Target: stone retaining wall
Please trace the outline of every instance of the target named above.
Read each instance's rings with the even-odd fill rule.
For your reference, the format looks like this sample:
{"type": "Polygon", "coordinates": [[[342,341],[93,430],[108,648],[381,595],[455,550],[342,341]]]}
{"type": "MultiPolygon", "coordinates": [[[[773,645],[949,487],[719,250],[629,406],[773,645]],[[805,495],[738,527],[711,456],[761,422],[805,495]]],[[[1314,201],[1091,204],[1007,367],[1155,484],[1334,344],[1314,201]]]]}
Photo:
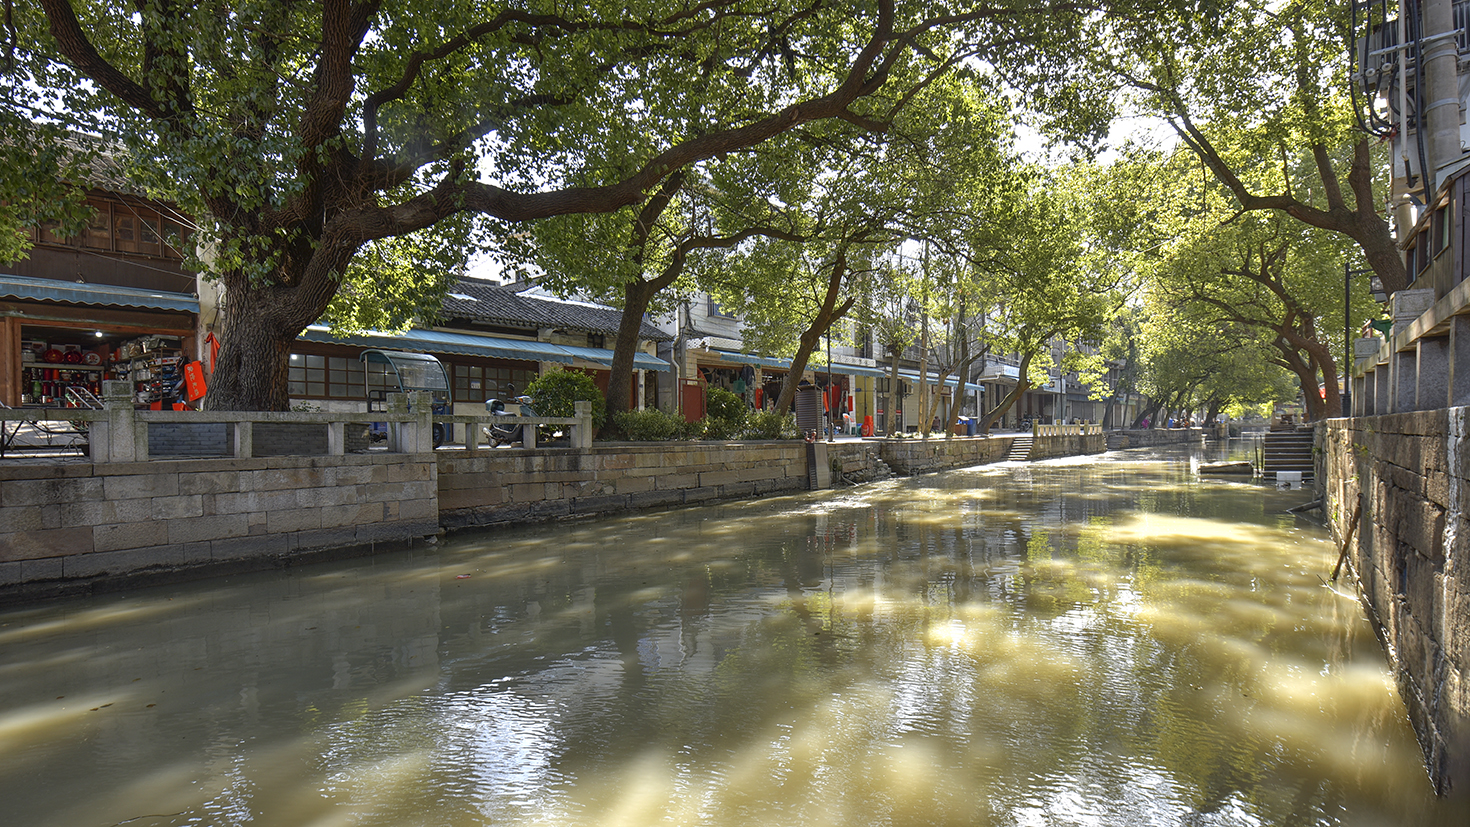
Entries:
{"type": "Polygon", "coordinates": [[[1035,437],[1029,459],[1036,460],[1068,456],[1074,456],[1104,453],[1107,449],[1107,442],[1105,433],[1094,434],[1035,437]]]}
{"type": "Polygon", "coordinates": [[[1330,420],[1316,428],[1319,492],[1338,545],[1352,532],[1347,566],[1384,646],[1438,791],[1470,796],[1470,530],[1465,521],[1470,509],[1470,446],[1466,440],[1468,407],[1330,420]],[[1356,529],[1349,523],[1359,513],[1356,529]]]}
{"type": "Polygon", "coordinates": [[[1203,430],[1198,428],[1150,429],[1118,430],[1106,432],[1106,448],[1112,450],[1177,444],[1200,443],[1203,439],[1203,430]]]}
{"type": "Polygon", "coordinates": [[[255,568],[329,551],[336,555],[404,547],[438,532],[437,465],[433,455],[378,454],[331,457],[159,460],[143,463],[0,465],[0,594],[43,595],[85,591],[99,582],[151,574],[171,574],[232,564],[255,568]]]}
{"type": "MultiPolygon", "coordinates": [[[[0,465],[0,597],[69,593],[145,576],[186,574],[209,567],[258,568],[297,560],[405,547],[439,531],[686,504],[805,490],[808,486],[807,444],[794,441],[739,443],[602,443],[586,451],[570,448],[498,449],[280,457],[170,459],[136,462],[0,465]]],[[[1013,437],[938,440],[871,440],[825,444],[826,470],[836,486],[888,477],[896,464],[904,475],[1004,460],[1013,437]]],[[[1052,437],[1037,441],[1046,454],[1094,452],[1088,437],[1052,437]]]]}
{"type": "MultiPolygon", "coordinates": [[[[148,423],[149,456],[184,457],[227,457],[232,455],[232,432],[230,424],[205,422],[201,423],[148,423]]],[[[253,425],[253,454],[258,457],[323,455],[328,453],[327,426],[314,423],[267,423],[253,425]]],[[[349,423],[344,432],[347,453],[361,453],[368,449],[367,423],[349,423]]]]}
{"type": "Polygon", "coordinates": [[[880,455],[883,461],[900,475],[911,475],[991,463],[1006,460],[1015,436],[996,436],[992,437],[956,437],[949,439],[890,439],[872,440],[880,445],[880,455]]]}
{"type": "Polygon", "coordinates": [[[574,515],[593,515],[807,489],[805,443],[783,441],[733,444],[718,443],[598,444],[589,453],[568,449],[500,449],[439,455],[438,493],[441,523],[450,530],[507,523],[534,521],[574,515]]]}

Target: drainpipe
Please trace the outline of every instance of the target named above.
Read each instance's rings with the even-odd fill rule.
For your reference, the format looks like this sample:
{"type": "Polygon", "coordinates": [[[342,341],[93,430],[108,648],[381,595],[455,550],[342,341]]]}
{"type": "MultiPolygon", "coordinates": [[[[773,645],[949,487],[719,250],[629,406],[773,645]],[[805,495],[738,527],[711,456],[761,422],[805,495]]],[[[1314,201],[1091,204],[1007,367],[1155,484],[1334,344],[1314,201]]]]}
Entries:
{"type": "Polygon", "coordinates": [[[1440,171],[1459,159],[1462,153],[1460,142],[1460,100],[1458,86],[1458,64],[1452,0],[1425,0],[1422,9],[1422,53],[1425,87],[1424,127],[1429,135],[1430,170],[1425,171],[1425,209],[1433,209],[1438,190],[1442,182],[1439,176],[1440,171]]]}

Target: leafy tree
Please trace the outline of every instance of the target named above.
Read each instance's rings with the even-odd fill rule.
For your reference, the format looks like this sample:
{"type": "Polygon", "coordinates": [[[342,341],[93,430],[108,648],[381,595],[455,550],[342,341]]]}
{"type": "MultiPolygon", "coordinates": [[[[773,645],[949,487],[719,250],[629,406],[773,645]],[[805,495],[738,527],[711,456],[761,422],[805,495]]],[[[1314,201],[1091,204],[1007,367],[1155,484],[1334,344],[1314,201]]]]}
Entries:
{"type": "Polygon", "coordinates": [[[1308,0],[1294,0],[1264,9],[1252,3],[1220,3],[1207,18],[1163,8],[1153,21],[1110,20],[1100,23],[1113,34],[1097,41],[1110,47],[1098,57],[1108,72],[1139,94],[1133,101],[1143,109],[1163,116],[1183,143],[1244,210],[1274,210],[1308,226],[1345,236],[1359,246],[1369,265],[1391,292],[1408,287],[1408,275],[1383,209],[1385,198],[1376,175],[1388,166],[1374,158],[1372,136],[1358,129],[1342,53],[1349,38],[1340,8],[1308,0]]]}
{"type": "MultiPolygon", "coordinates": [[[[1032,55],[1075,50],[1082,21],[1099,6],[1037,1],[948,9],[927,3],[710,0],[689,5],[452,2],[428,4],[375,0],[95,3],[43,0],[7,7],[6,119],[51,123],[102,138],[140,187],[196,217],[208,259],[194,263],[222,280],[229,317],[206,404],[214,409],[283,410],[287,403],[287,355],[292,340],[351,285],[337,318],[364,325],[391,304],[431,300],[455,268],[468,228],[445,220],[462,213],[520,223],[573,213],[603,213],[642,203],[674,170],[753,146],[790,129],[832,117],[880,130],[912,94],[961,63],[976,62],[1041,96],[1062,96],[1078,77],[1032,61],[1032,55]],[[382,284],[404,277],[425,283],[375,306],[382,284]],[[422,241],[425,232],[453,243],[422,241]]],[[[0,202],[36,203],[16,196],[18,181],[7,176],[0,202]]],[[[1131,14],[1152,4],[1123,0],[1112,5],[1131,14]]],[[[5,220],[32,221],[37,210],[23,208],[5,220]]],[[[30,152],[24,142],[12,142],[7,156],[30,152]]]]}
{"type": "MultiPolygon", "coordinates": [[[[1209,182],[1195,189],[1177,186],[1178,170],[1190,162],[1184,154],[1159,159],[1160,176],[1150,194],[1174,214],[1164,220],[1174,240],[1164,245],[1149,289],[1163,327],[1189,331],[1200,354],[1213,352],[1223,344],[1238,349],[1233,361],[1266,360],[1291,372],[1297,379],[1311,419],[1335,415],[1341,410],[1337,353],[1343,322],[1342,262],[1347,258],[1346,240],[1274,212],[1236,212],[1228,194],[1209,182]]],[[[1230,374],[1246,380],[1255,370],[1229,365],[1209,373],[1217,381],[1230,374]]],[[[1360,288],[1356,306],[1345,309],[1359,319],[1371,313],[1369,299],[1360,288]]],[[[1231,396],[1221,391],[1214,400],[1217,407],[1226,404],[1231,396]]],[[[1251,385],[1270,381],[1260,376],[1251,385]]]]}
{"type": "MultiPolygon", "coordinates": [[[[1058,361],[1053,356],[1054,345],[1072,342],[1098,342],[1123,301],[1118,292],[1128,273],[1115,265],[1105,246],[1095,244],[1082,205],[1089,192],[1087,169],[1074,166],[1055,176],[1038,177],[1031,190],[1016,201],[1009,223],[1013,235],[1008,244],[990,249],[984,263],[986,289],[995,306],[987,315],[986,338],[992,351],[1019,355],[1019,379],[1015,387],[981,416],[980,431],[985,433],[1032,387],[1045,381],[1048,370],[1058,361]]],[[[1080,361],[1063,348],[1064,370],[1082,366],[1080,361]]]]}

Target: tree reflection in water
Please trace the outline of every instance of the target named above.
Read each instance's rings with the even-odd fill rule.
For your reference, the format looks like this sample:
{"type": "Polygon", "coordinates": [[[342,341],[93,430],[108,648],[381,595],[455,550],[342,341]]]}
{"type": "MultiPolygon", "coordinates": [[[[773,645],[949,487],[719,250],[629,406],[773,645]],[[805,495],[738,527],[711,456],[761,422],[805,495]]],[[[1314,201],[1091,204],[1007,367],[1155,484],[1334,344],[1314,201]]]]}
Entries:
{"type": "Polygon", "coordinates": [[[460,537],[433,554],[397,555],[21,609],[0,614],[0,793],[15,824],[242,824],[1135,825],[1426,825],[1470,822],[1466,812],[1434,799],[1381,653],[1356,603],[1322,587],[1334,558],[1325,534],[1283,512],[1311,493],[1192,478],[1186,455],[1130,453],[1091,459],[985,467],[833,492],[460,537]]]}

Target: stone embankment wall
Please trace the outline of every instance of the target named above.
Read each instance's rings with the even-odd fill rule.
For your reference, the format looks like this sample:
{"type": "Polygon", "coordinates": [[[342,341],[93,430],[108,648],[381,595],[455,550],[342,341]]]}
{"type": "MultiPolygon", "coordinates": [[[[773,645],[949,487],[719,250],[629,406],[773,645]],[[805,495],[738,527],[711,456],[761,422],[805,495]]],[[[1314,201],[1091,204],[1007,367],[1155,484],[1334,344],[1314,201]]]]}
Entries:
{"type": "Polygon", "coordinates": [[[1005,460],[1014,440],[1012,436],[992,437],[957,437],[950,439],[893,439],[877,440],[882,460],[898,474],[909,475],[991,463],[1005,460]]]}
{"type": "Polygon", "coordinates": [[[1181,444],[1201,443],[1204,438],[1202,428],[1156,428],[1152,429],[1118,430],[1106,432],[1106,449],[1111,450],[1181,444]]]}
{"type": "Polygon", "coordinates": [[[98,583],[156,573],[174,575],[192,570],[261,567],[289,561],[403,548],[438,532],[437,465],[433,454],[373,454],[365,455],[237,459],[159,460],[143,463],[0,464],[0,593],[40,596],[86,590],[98,583]]]}
{"type": "Polygon", "coordinates": [[[1347,566],[1384,646],[1426,758],[1429,772],[1439,792],[1470,796],[1470,527],[1465,524],[1470,508],[1470,444],[1466,440],[1468,407],[1325,421],[1316,430],[1319,491],[1339,547],[1349,538],[1347,566]]]}
{"type": "Polygon", "coordinates": [[[1034,460],[1103,453],[1107,448],[1105,433],[1036,437],[1028,458],[1034,460]]]}
{"type": "Polygon", "coordinates": [[[498,524],[534,521],[574,515],[592,515],[803,490],[807,487],[805,443],[787,441],[738,444],[696,443],[599,445],[588,453],[572,449],[492,450],[440,455],[438,481],[440,521],[449,530],[498,524]]]}
{"type": "MultiPolygon", "coordinates": [[[[440,531],[750,497],[803,490],[808,488],[807,445],[799,441],[745,443],[599,444],[592,448],[490,449],[284,457],[161,459],[145,462],[0,464],[0,598],[77,592],[138,578],[271,566],[289,562],[411,546],[440,531]]],[[[1005,459],[1012,437],[840,442],[825,445],[827,477],[836,485],[979,464],[1005,459]]],[[[1101,451],[1101,437],[1048,437],[1036,440],[1044,455],[1101,451]]]]}

